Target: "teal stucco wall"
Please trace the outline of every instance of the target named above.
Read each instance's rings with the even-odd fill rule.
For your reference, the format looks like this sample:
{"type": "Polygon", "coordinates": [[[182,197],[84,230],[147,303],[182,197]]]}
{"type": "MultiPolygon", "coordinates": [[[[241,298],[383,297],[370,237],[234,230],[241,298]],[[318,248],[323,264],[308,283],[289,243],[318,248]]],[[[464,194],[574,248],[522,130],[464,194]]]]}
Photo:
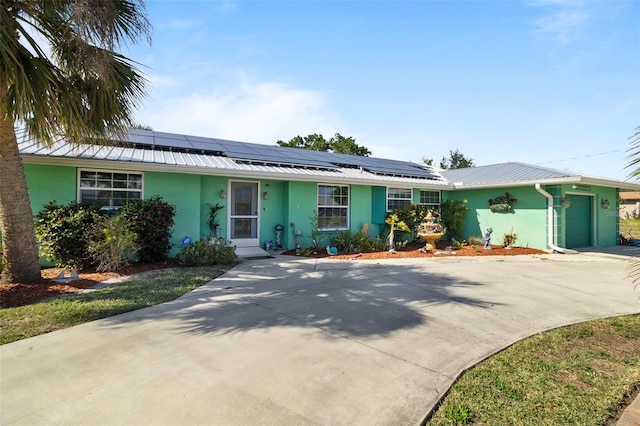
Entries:
{"type": "MultiPolygon", "coordinates": [[[[442,191],[441,199],[466,200],[469,211],[465,217],[464,237],[481,236],[488,227],[493,228],[492,243],[501,244],[504,234],[514,232],[519,236],[515,245],[547,249],[547,199],[530,186],[522,187],[487,189],[465,189],[453,191],[442,191]],[[488,200],[506,194],[517,200],[511,213],[494,213],[489,210],[488,200]]],[[[188,236],[195,240],[209,236],[208,216],[209,208],[217,203],[225,207],[217,214],[222,237],[228,238],[228,199],[220,196],[221,189],[228,193],[231,178],[227,177],[163,172],[144,172],[144,198],[159,194],[177,210],[173,232],[171,256],[178,252],[183,237],[188,236]]],[[[312,219],[316,213],[318,183],[280,180],[250,180],[259,183],[260,213],[259,237],[260,245],[269,240],[276,242],[275,225],[283,225],[282,243],[285,249],[295,248],[291,223],[304,235],[303,247],[311,247],[312,219]]],[[[559,206],[562,198],[576,196],[591,197],[591,240],[594,245],[603,246],[615,245],[618,241],[617,190],[613,188],[584,185],[573,186],[568,184],[544,187],[554,198],[554,243],[564,248],[567,238],[567,210],[559,206]],[[603,199],[609,200],[611,207],[607,209],[602,208],[603,199]]],[[[64,205],[77,199],[77,167],[63,166],[24,164],[32,208],[35,214],[51,199],[64,205]]],[[[351,232],[359,231],[366,223],[374,237],[384,230],[386,214],[386,186],[350,185],[349,223],[351,232]]],[[[414,204],[419,202],[419,189],[413,189],[414,204]]],[[[322,245],[327,244],[331,233],[325,233],[322,245]]]]}
{"type": "Polygon", "coordinates": [[[42,165],[24,164],[24,169],[28,187],[31,206],[34,214],[40,211],[44,205],[55,200],[57,204],[67,204],[77,199],[77,169],[73,167],[42,165]]]}
{"type": "Polygon", "coordinates": [[[501,245],[505,234],[514,232],[517,236],[516,246],[546,249],[547,199],[540,194],[532,187],[516,187],[510,188],[460,190],[449,192],[446,198],[456,200],[466,200],[468,209],[465,221],[463,234],[465,239],[472,237],[482,237],[488,228],[492,228],[491,243],[501,245]],[[510,197],[518,200],[513,205],[513,211],[509,213],[495,213],[490,210],[488,200],[495,197],[504,196],[507,191],[510,197]]]}

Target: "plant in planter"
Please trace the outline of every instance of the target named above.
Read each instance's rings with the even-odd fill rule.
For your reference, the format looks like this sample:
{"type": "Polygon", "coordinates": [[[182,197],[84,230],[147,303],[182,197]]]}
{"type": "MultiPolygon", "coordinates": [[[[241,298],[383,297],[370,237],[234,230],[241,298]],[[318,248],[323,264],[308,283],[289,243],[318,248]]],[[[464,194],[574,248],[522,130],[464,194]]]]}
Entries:
{"type": "Polygon", "coordinates": [[[208,204],[209,208],[209,218],[207,222],[210,229],[210,237],[218,238],[219,228],[220,225],[218,224],[217,217],[218,212],[225,207],[217,203],[213,206],[208,204]]]}
{"type": "Polygon", "coordinates": [[[513,212],[513,208],[512,204],[518,200],[510,197],[509,193],[505,193],[505,195],[493,198],[488,200],[490,210],[495,213],[508,213],[513,212]]]}

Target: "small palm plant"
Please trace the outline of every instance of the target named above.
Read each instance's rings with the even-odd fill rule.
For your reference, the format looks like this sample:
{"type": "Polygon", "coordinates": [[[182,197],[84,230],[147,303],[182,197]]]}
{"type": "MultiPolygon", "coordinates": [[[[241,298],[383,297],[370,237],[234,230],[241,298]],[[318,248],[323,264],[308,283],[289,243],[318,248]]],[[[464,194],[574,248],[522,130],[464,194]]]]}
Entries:
{"type": "Polygon", "coordinates": [[[386,218],[385,222],[390,228],[388,239],[389,253],[396,253],[395,246],[395,231],[407,232],[411,231],[407,224],[403,221],[399,219],[398,215],[396,213],[392,213],[386,218]]]}

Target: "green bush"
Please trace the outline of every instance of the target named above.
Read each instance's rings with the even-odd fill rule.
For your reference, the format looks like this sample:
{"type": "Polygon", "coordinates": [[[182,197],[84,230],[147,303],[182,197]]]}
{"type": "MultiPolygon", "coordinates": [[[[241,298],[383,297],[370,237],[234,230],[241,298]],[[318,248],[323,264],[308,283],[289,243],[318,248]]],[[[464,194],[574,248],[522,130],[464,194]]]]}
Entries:
{"type": "Polygon", "coordinates": [[[433,211],[434,209],[427,205],[413,204],[401,207],[393,211],[397,216],[399,221],[404,222],[409,228],[412,232],[416,232],[418,226],[426,217],[428,213],[433,211]]]}
{"type": "Polygon", "coordinates": [[[201,240],[182,247],[177,257],[180,264],[184,266],[203,266],[210,265],[229,264],[234,262],[236,258],[235,247],[227,246],[222,239],[212,243],[207,241],[201,240]]]}
{"type": "Polygon", "coordinates": [[[331,245],[337,248],[339,253],[368,252],[385,250],[387,242],[377,238],[373,238],[363,231],[353,232],[347,230],[338,232],[331,237],[331,245]]]}
{"type": "Polygon", "coordinates": [[[112,218],[104,217],[98,225],[98,229],[90,242],[89,247],[90,258],[96,266],[97,271],[116,271],[124,267],[128,266],[137,254],[136,235],[130,228],[130,224],[122,214],[112,218]]]}
{"type": "Polygon", "coordinates": [[[136,243],[139,249],[138,254],[140,262],[145,263],[163,261],[167,259],[171,246],[172,227],[174,224],[174,217],[176,213],[176,208],[165,201],[160,196],[156,195],[148,199],[144,200],[128,201],[122,209],[122,214],[130,224],[131,229],[137,236],[136,243]]]}
{"type": "Polygon", "coordinates": [[[91,236],[100,220],[99,206],[85,206],[72,201],[68,206],[58,205],[54,200],[43,206],[42,210],[35,215],[35,231],[40,247],[40,254],[60,267],[83,269],[91,264],[88,247],[91,236]]]}
{"type": "Polygon", "coordinates": [[[464,220],[468,209],[466,206],[466,200],[463,201],[459,200],[446,200],[441,203],[441,216],[443,225],[447,231],[447,235],[461,241],[463,238],[464,220]]]}

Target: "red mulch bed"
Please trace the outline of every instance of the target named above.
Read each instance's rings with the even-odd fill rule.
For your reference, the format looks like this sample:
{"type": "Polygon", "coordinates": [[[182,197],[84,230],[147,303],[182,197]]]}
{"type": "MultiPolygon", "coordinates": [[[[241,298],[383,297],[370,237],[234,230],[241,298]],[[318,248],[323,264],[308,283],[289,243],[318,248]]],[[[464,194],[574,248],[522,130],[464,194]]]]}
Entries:
{"type": "MultiPolygon", "coordinates": [[[[0,283],[0,307],[12,307],[25,305],[64,294],[75,293],[82,289],[88,288],[106,280],[142,272],[176,266],[169,263],[161,263],[141,264],[137,264],[131,265],[117,272],[97,272],[94,270],[83,271],[79,273],[81,279],[65,284],[52,281],[62,270],[57,268],[46,268],[42,270],[42,279],[37,283],[30,284],[18,283],[0,283]]],[[[69,276],[68,271],[66,276],[69,276]]]]}
{"type": "MultiPolygon", "coordinates": [[[[403,258],[423,258],[461,256],[510,256],[517,255],[546,254],[547,252],[540,250],[531,248],[515,247],[508,249],[501,246],[492,246],[492,250],[485,250],[483,246],[466,246],[460,249],[454,250],[450,253],[445,254],[443,249],[436,249],[430,252],[421,252],[420,248],[424,246],[411,245],[398,250],[393,254],[387,251],[346,254],[339,254],[330,257],[334,259],[339,259],[358,260],[365,259],[369,260],[403,258]]],[[[321,249],[317,254],[313,254],[307,257],[318,258],[322,258],[329,257],[326,249],[321,249]]],[[[282,253],[286,255],[295,255],[295,249],[282,253]]]]}

